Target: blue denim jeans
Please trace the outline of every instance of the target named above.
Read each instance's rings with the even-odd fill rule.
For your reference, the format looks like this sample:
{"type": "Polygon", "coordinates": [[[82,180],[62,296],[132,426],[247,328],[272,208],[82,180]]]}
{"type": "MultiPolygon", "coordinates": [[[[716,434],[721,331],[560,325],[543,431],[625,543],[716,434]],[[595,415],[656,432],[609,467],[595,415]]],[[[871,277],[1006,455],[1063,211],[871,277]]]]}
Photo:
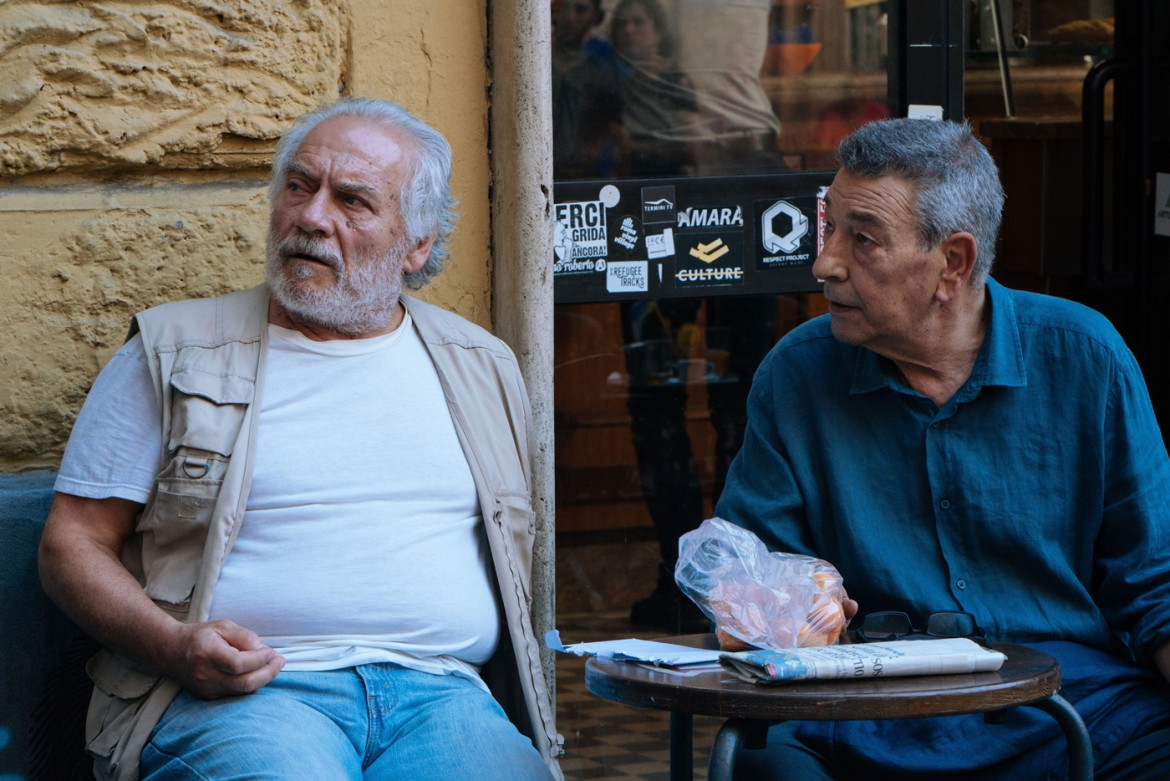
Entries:
{"type": "Polygon", "coordinates": [[[324,672],[283,672],[255,694],[209,701],[182,692],[164,714],[142,754],[141,772],[143,781],[205,779],[219,781],[234,779],[294,781],[298,779],[435,780],[475,778],[479,781],[510,781],[551,778],[551,773],[529,739],[520,734],[492,696],[467,679],[452,675],[433,675],[390,664],[375,664],[324,672]]]}

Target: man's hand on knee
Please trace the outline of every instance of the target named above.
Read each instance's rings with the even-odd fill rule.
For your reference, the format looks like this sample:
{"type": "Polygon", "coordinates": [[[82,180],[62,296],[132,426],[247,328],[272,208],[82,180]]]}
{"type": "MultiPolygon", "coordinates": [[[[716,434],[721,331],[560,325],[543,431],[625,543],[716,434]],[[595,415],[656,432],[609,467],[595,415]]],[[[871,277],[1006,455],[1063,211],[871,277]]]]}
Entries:
{"type": "Polygon", "coordinates": [[[255,633],[227,620],[182,625],[179,631],[176,669],[171,672],[184,688],[199,698],[210,699],[253,693],[274,679],[285,664],[285,659],[273,649],[263,643],[255,633]]]}

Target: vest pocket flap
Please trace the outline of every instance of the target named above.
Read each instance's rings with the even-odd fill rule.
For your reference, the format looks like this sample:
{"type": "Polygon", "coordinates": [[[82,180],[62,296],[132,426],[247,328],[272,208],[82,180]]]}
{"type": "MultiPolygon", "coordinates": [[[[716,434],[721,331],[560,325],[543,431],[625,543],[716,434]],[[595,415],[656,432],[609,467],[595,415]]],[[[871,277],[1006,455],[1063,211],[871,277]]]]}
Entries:
{"type": "Polygon", "coordinates": [[[185,447],[211,451],[227,456],[231,455],[248,406],[252,399],[252,385],[237,378],[221,377],[196,372],[186,372],[172,376],[171,383],[173,390],[171,428],[168,447],[172,451],[185,447]]]}
{"type": "Polygon", "coordinates": [[[159,475],[155,492],[135,526],[141,542],[141,563],[146,593],[157,601],[180,604],[189,599],[197,579],[209,528],[213,519],[217,501],[228,466],[228,458],[214,452],[183,447],[177,450],[159,475]]]}
{"type": "Polygon", "coordinates": [[[103,649],[88,662],[86,669],[95,686],[86,717],[86,748],[95,759],[94,774],[101,779],[138,778],[138,759],[151,731],[179,688],[175,682],[139,669],[126,659],[103,649]]]}
{"type": "Polygon", "coordinates": [[[125,658],[103,649],[90,659],[86,666],[86,672],[99,690],[105,693],[124,700],[133,700],[144,696],[152,690],[161,678],[159,674],[146,672],[135,667],[125,658]]]}
{"type": "Polygon", "coordinates": [[[204,492],[213,491],[218,484],[199,485],[194,481],[182,481],[163,477],[152,501],[151,512],[143,514],[137,529],[142,536],[142,563],[146,582],[143,588],[152,599],[178,604],[188,601],[193,591],[198,575],[209,525],[215,505],[214,495],[201,496],[194,489],[199,488],[204,492]]]}
{"type": "Polygon", "coordinates": [[[223,376],[191,369],[178,369],[170,377],[171,386],[187,394],[201,397],[217,404],[249,404],[254,398],[255,379],[231,375],[223,376]]]}

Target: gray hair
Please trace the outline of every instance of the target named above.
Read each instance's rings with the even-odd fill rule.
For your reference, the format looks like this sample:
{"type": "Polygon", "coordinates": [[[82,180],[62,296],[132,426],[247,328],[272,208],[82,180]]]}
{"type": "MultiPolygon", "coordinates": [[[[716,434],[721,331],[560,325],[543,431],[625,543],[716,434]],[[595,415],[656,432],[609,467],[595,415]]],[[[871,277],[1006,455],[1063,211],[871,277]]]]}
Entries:
{"type": "Polygon", "coordinates": [[[404,275],[403,284],[413,291],[422,288],[441,272],[449,253],[447,243],[454,226],[456,202],[450,191],[452,160],[450,145],[442,135],[396,103],[379,99],[348,97],[336,101],[298,119],[282,136],[277,145],[273,162],[273,177],[269,193],[270,203],[274,204],[287,178],[291,164],[306,135],[323,121],[338,117],[351,117],[369,121],[405,133],[414,141],[417,152],[413,159],[413,169],[400,194],[400,211],[405,227],[407,242],[414,245],[432,235],[437,236],[428,258],[420,270],[404,275]]]}
{"type": "Polygon", "coordinates": [[[972,284],[984,285],[994,260],[996,243],[1005,197],[996,165],[988,151],[965,123],[919,119],[892,119],[867,123],[841,141],[838,153],[839,167],[851,175],[866,178],[897,176],[910,181],[916,189],[915,214],[924,248],[933,247],[954,232],[967,231],[977,239],[977,254],[971,277],[972,284]]]}

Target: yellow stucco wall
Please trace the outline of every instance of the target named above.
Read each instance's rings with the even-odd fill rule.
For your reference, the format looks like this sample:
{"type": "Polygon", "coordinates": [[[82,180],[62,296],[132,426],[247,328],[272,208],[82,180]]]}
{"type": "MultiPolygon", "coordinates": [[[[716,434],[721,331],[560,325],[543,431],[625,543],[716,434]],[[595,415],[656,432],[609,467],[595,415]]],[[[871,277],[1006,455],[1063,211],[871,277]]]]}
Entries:
{"type": "Polygon", "coordinates": [[[251,0],[226,4],[203,0],[87,4],[47,1],[0,5],[0,334],[0,473],[56,467],[75,416],[96,373],[120,344],[131,313],[166,300],[214,294],[255,284],[263,278],[266,170],[274,140],[292,117],[341,93],[395,99],[446,134],[454,150],[454,190],[461,208],[448,271],[421,295],[485,325],[490,325],[490,187],[485,3],[462,0],[251,0]]]}

